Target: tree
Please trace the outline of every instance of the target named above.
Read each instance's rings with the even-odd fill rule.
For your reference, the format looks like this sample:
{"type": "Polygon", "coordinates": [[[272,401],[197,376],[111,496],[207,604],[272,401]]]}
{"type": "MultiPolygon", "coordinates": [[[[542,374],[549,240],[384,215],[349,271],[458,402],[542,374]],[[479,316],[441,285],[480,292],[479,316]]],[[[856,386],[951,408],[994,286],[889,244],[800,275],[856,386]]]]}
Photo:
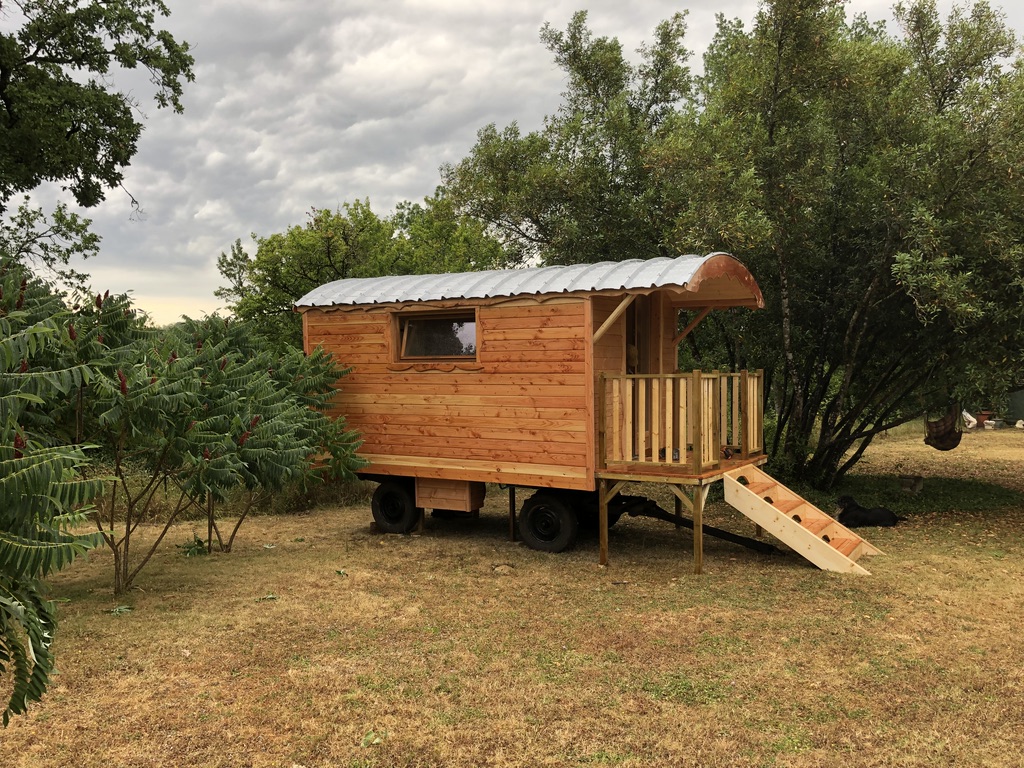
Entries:
{"type": "MultiPolygon", "coordinates": [[[[321,351],[306,357],[298,350],[273,351],[246,324],[215,317],[186,321],[161,333],[145,325],[144,318],[134,311],[127,296],[96,295],[73,310],[60,352],[66,360],[89,366],[92,376],[62,396],[39,405],[39,411],[68,442],[94,444],[110,469],[92,518],[102,539],[114,556],[114,594],[128,591],[176,520],[189,510],[206,513],[210,525],[208,545],[212,550],[216,505],[237,490],[247,489],[255,499],[264,490],[279,490],[288,483],[350,478],[362,462],[355,456],[356,436],[345,428],[343,419],[329,419],[325,412],[342,371],[321,351]],[[158,522],[162,528],[155,541],[138,550],[134,536],[140,524],[158,522]],[[324,453],[332,457],[325,466],[314,462],[324,453]]],[[[245,513],[222,548],[229,551],[245,513]]]]}
{"type": "Polygon", "coordinates": [[[67,394],[92,376],[88,368],[80,366],[57,368],[37,364],[54,340],[63,334],[61,302],[23,269],[7,265],[0,276],[0,681],[10,673],[14,682],[2,713],[3,725],[44,694],[55,661],[50,649],[56,626],[56,606],[45,598],[43,579],[98,543],[98,537],[73,532],[86,520],[87,503],[100,489],[99,481],[82,479],[80,472],[87,462],[84,449],[55,442],[47,420],[32,412],[33,407],[67,394]]]}
{"type": "Polygon", "coordinates": [[[389,221],[394,227],[394,233],[388,245],[394,255],[388,270],[380,274],[425,274],[470,271],[503,267],[509,261],[498,240],[490,236],[484,223],[479,220],[458,214],[451,200],[439,192],[422,203],[400,202],[389,221]]]}
{"type": "Polygon", "coordinates": [[[562,35],[545,28],[541,36],[567,73],[569,86],[558,114],[525,138],[514,125],[502,132],[487,126],[469,157],[444,171],[449,193],[460,209],[482,218],[545,263],[629,258],[721,249],[736,253],[756,274],[768,304],[765,313],[718,313],[693,336],[698,365],[764,367],[776,423],[772,445],[774,468],[827,487],[843,477],[877,433],[958,399],[994,398],[1024,378],[1021,185],[1016,180],[1023,153],[1024,67],[1000,15],[984,3],[954,11],[943,25],[931,0],[896,7],[903,34],[895,38],[862,16],[847,23],[841,3],[824,0],[778,0],[763,3],[749,32],[740,21],[721,18],[700,79],[689,83],[679,17],[658,27],[657,44],[644,50],[638,67],[624,62],[617,42],[592,38],[579,14],[562,35]]]}
{"type": "Polygon", "coordinates": [[[100,237],[89,230],[92,221],[67,210],[66,205],[60,203],[49,217],[40,209],[30,206],[27,195],[16,213],[0,222],[0,251],[9,266],[17,264],[30,270],[32,274],[45,277],[73,289],[84,289],[88,276],[69,268],[72,258],[90,258],[98,253],[100,237]]]}
{"type": "Polygon", "coordinates": [[[419,204],[402,203],[391,217],[377,217],[366,200],[344,204],[339,211],[312,208],[307,223],[267,237],[252,236],[257,248],[254,258],[247,255],[240,240],[234,243],[229,254],[221,253],[217,267],[230,284],[214,292],[227,301],[232,314],[251,323],[265,338],[299,348],[302,340],[300,319],[292,310],[294,302],[310,291],[326,283],[346,278],[472,270],[502,264],[503,256],[499,243],[488,235],[482,223],[459,215],[447,200],[438,195],[419,204]]]}
{"type": "Polygon", "coordinates": [[[327,282],[340,279],[387,273],[376,265],[389,254],[389,242],[394,232],[393,227],[373,213],[367,200],[344,204],[339,211],[312,208],[305,226],[292,226],[285,232],[263,237],[252,236],[257,248],[253,259],[242,249],[240,241],[236,241],[229,255],[222,253],[218,260],[218,269],[231,283],[229,287],[218,289],[214,294],[228,301],[230,309],[236,317],[250,321],[266,338],[301,347],[301,321],[291,310],[295,301],[309,291],[327,282]]]}
{"type": "Polygon", "coordinates": [[[3,0],[0,11],[21,21],[21,27],[0,35],[0,214],[13,195],[32,190],[45,181],[62,182],[81,206],[90,207],[104,199],[105,189],[120,185],[124,169],[135,154],[142,125],[136,114],[139,105],[130,94],[114,90],[108,81],[112,69],[147,69],[158,106],[182,111],[183,82],[194,80],[188,43],[178,43],[167,31],[157,28],[157,17],[170,15],[162,0],[63,0],[3,0]]]}
{"type": "Polygon", "coordinates": [[[668,120],[690,94],[691,78],[685,62],[689,54],[684,46],[685,14],[678,14],[657,26],[654,44],[640,48],[641,62],[634,66],[625,60],[618,40],[593,37],[586,26],[587,13],[576,12],[564,34],[545,24],[540,37],[565,72],[569,81],[558,114],[546,118],[544,129],[523,135],[516,123],[500,131],[492,124],[482,129],[471,155],[457,164],[441,168],[446,191],[460,210],[487,223],[498,234],[507,250],[522,260],[539,257],[549,264],[646,258],[669,253],[663,237],[665,187],[650,173],[662,142],[667,138],[668,120]]]}
{"type": "Polygon", "coordinates": [[[1010,380],[1024,378],[1021,350],[1020,215],[1021,192],[1011,177],[1021,158],[1021,69],[1003,65],[1014,50],[1013,36],[989,6],[979,2],[968,14],[957,8],[943,26],[931,1],[896,7],[905,36],[896,39],[862,17],[847,25],[840,5],[812,0],[783,0],[763,6],[750,33],[724,21],[708,54],[700,94],[703,107],[688,124],[690,155],[664,167],[673,176],[684,167],[698,176],[691,188],[715,189],[714,194],[679,195],[676,227],[695,241],[740,251],[765,290],[771,315],[766,326],[747,336],[749,362],[770,369],[778,424],[773,445],[776,465],[821,486],[831,485],[855,464],[875,435],[931,409],[945,409],[951,400],[998,396],[1010,380]],[[1001,347],[999,373],[993,377],[993,346],[1001,347]]]}
{"type": "MultiPolygon", "coordinates": [[[[72,533],[89,512],[85,504],[101,490],[97,479],[82,479],[86,446],[69,445],[53,412],[62,402],[75,401],[94,379],[88,360],[73,360],[65,353],[77,334],[60,295],[25,268],[43,269],[75,286],[85,277],[66,269],[70,256],[94,254],[99,240],[87,230],[89,222],[59,206],[50,219],[25,204],[0,229],[0,680],[10,672],[14,687],[2,715],[3,725],[44,692],[54,665],[50,649],[56,627],[55,608],[44,598],[43,578],[66,565],[101,538],[72,533]]],[[[62,182],[82,206],[98,205],[108,188],[121,184],[123,169],[134,155],[142,124],[134,117],[139,104],[129,95],[113,90],[108,81],[112,67],[148,69],[158,105],[181,111],[182,82],[193,80],[188,46],[155,27],[156,15],[169,15],[161,0],[65,0],[0,0],[0,14],[21,24],[19,28],[0,31],[0,215],[13,195],[32,190],[45,181],[62,182]]]]}

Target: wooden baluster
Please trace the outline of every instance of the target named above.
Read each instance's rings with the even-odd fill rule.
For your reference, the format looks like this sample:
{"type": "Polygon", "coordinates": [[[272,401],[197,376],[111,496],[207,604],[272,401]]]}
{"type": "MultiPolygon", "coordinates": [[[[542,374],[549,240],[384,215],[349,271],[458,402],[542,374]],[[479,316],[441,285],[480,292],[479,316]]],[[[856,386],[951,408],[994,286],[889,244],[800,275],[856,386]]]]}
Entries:
{"type": "Polygon", "coordinates": [[[750,428],[750,389],[748,372],[744,370],[740,372],[742,400],[740,404],[741,416],[741,424],[740,447],[741,457],[745,459],[749,457],[752,453],[752,448],[750,428]]]}
{"type": "Polygon", "coordinates": [[[676,385],[677,379],[670,375],[666,380],[665,392],[664,415],[664,419],[666,462],[670,463],[675,461],[674,457],[676,448],[675,416],[674,407],[676,385]]]}
{"type": "Polygon", "coordinates": [[[636,385],[638,390],[637,405],[637,414],[636,418],[637,422],[636,440],[637,442],[636,453],[640,462],[647,462],[647,445],[648,421],[647,402],[648,404],[647,392],[650,380],[645,378],[637,378],[636,385]]]}
{"type": "Polygon", "coordinates": [[[723,444],[727,444],[728,422],[728,412],[727,403],[729,391],[728,386],[728,376],[722,376],[719,380],[718,392],[719,412],[718,429],[722,439],[723,444]]]}
{"type": "Polygon", "coordinates": [[[737,448],[741,445],[740,430],[740,380],[737,374],[731,374],[732,393],[731,404],[732,426],[729,444],[737,448]]]}
{"type": "Polygon", "coordinates": [[[661,461],[661,452],[665,450],[661,437],[661,429],[663,421],[662,411],[664,405],[661,394],[661,377],[651,379],[651,418],[650,416],[652,440],[651,441],[652,461],[657,462],[661,461]]]}
{"type": "Polygon", "coordinates": [[[623,434],[624,461],[631,461],[634,454],[634,431],[633,414],[635,401],[634,400],[634,384],[631,378],[624,379],[624,406],[625,426],[623,434]]]}
{"type": "Polygon", "coordinates": [[[717,415],[717,371],[703,376],[703,399],[702,430],[704,435],[702,471],[715,465],[718,458],[717,437],[719,425],[717,415]]]}
{"type": "Polygon", "coordinates": [[[701,474],[703,467],[703,410],[703,390],[702,372],[694,369],[690,383],[692,390],[692,396],[690,420],[692,421],[692,443],[693,447],[692,466],[694,474],[701,474]]]}

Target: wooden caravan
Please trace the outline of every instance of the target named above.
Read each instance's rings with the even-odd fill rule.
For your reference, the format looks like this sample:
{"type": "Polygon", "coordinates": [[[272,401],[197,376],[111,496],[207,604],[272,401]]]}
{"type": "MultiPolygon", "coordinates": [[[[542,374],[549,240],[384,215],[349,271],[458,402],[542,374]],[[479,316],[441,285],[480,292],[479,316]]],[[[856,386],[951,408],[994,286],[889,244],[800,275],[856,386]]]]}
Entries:
{"type": "Polygon", "coordinates": [[[696,568],[700,569],[701,513],[708,485],[733,469],[765,462],[762,422],[763,382],[762,372],[676,371],[678,344],[709,312],[723,307],[763,307],[761,292],[749,271],[729,254],[453,274],[347,279],[324,285],[299,300],[306,350],[322,346],[351,368],[336,397],[337,408],[362,435],[361,456],[369,462],[364,475],[380,482],[373,503],[374,518],[384,531],[407,532],[417,524],[424,508],[474,512],[483,505],[485,482],[510,486],[510,524],[516,487],[537,489],[519,514],[519,530],[527,545],[556,552],[573,544],[580,519],[592,515],[599,523],[602,562],[607,562],[607,527],[630,503],[618,494],[625,482],[657,482],[671,485],[679,502],[693,513],[696,568]]]}

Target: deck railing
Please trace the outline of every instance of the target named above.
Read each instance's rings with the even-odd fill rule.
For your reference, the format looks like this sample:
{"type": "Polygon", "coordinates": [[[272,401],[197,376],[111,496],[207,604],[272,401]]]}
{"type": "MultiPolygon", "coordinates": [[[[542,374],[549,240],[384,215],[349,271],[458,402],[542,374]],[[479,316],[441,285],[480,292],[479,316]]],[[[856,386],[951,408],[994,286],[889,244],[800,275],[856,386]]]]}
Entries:
{"type": "Polygon", "coordinates": [[[690,373],[639,375],[601,374],[599,381],[599,458],[602,468],[618,464],[664,465],[691,474],[699,475],[720,468],[724,459],[745,459],[763,454],[763,370],[733,373],[694,371],[690,373]]]}

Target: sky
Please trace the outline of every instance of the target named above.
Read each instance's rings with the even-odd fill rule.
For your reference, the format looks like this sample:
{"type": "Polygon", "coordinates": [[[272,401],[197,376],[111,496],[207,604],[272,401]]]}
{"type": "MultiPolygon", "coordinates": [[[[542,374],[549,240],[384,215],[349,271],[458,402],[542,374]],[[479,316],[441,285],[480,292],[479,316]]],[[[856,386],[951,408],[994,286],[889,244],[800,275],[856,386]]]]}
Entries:
{"type": "MultiPolygon", "coordinates": [[[[439,166],[468,156],[479,129],[494,122],[500,129],[516,121],[525,132],[540,128],[545,115],[556,112],[566,80],[538,38],[544,22],[564,30],[575,10],[586,10],[593,35],[618,38],[629,55],[652,37],[656,24],[689,7],[686,45],[695,53],[690,65],[696,68],[714,33],[716,12],[751,23],[758,5],[744,0],[686,3],[652,0],[627,3],[617,0],[320,0],[298,4],[290,0],[165,0],[172,14],[160,25],[192,46],[196,82],[186,85],[183,115],[157,109],[143,77],[113,80],[140,100],[146,121],[138,152],[125,174],[124,187],[140,202],[142,213],[134,211],[129,196],[116,188],[100,206],[84,211],[103,240],[99,255],[82,265],[96,289],[131,293],[136,304],[159,325],[227,309],[212,293],[225,282],[216,269],[216,257],[240,237],[249,253],[256,252],[249,235],[267,236],[304,223],[311,207],[336,209],[346,202],[368,199],[377,215],[389,215],[402,200],[421,201],[440,184],[439,166]]],[[[850,0],[848,12],[866,12],[871,19],[888,19],[890,3],[879,0],[850,0]]],[[[1002,2],[1011,26],[1024,33],[1024,10],[1002,2]]],[[[44,188],[36,196],[45,207],[57,193],[44,188]]]]}

